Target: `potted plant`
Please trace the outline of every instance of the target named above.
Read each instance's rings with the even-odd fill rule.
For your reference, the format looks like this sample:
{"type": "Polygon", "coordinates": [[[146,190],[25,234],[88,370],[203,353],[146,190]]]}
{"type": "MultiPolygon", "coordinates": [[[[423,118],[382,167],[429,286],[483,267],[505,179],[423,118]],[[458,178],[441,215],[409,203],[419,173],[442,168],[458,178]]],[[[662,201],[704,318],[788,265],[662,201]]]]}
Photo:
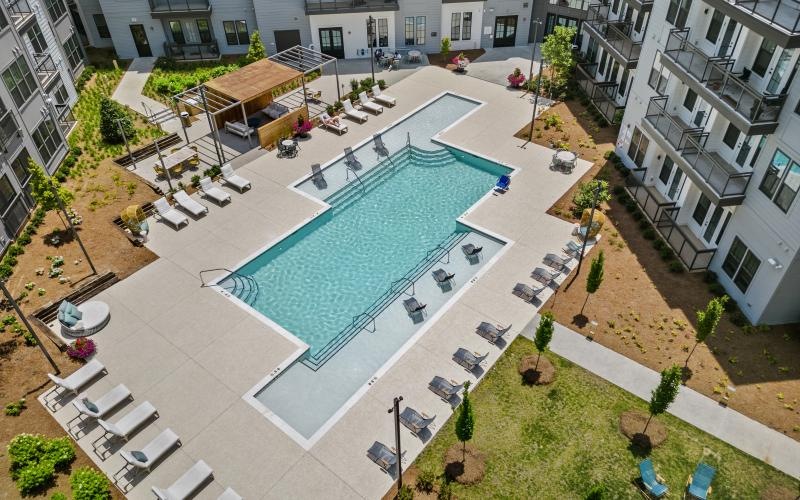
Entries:
{"type": "Polygon", "coordinates": [[[466,68],[470,61],[462,51],[457,56],[453,58],[451,62],[456,66],[455,70],[459,72],[465,72],[466,68]]]}
{"type": "Polygon", "coordinates": [[[507,78],[510,87],[515,88],[519,88],[522,86],[526,79],[518,67],[514,69],[513,73],[508,75],[507,78]]]}
{"type": "Polygon", "coordinates": [[[75,340],[67,349],[67,353],[71,358],[78,359],[86,359],[96,352],[96,346],[93,340],[81,337],[75,340]]]}
{"type": "Polygon", "coordinates": [[[313,126],[312,122],[305,120],[301,114],[293,127],[293,132],[295,137],[306,138],[309,136],[309,133],[313,126]]]}

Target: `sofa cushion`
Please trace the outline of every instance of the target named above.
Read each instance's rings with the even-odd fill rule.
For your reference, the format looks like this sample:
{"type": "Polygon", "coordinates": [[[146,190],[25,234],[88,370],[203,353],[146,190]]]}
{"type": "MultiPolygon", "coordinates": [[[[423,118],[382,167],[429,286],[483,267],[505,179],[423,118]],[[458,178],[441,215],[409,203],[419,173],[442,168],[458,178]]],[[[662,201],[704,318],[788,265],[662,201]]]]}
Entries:
{"type": "Polygon", "coordinates": [[[88,398],[84,397],[82,400],[83,405],[90,411],[94,413],[98,413],[98,406],[88,399],[88,398]]]}
{"type": "Polygon", "coordinates": [[[79,319],[73,316],[68,313],[64,313],[63,312],[64,316],[62,320],[59,320],[65,325],[69,327],[73,327],[78,323],[79,319]]]}
{"type": "Polygon", "coordinates": [[[289,108],[281,104],[273,102],[261,111],[273,120],[278,118],[288,113],[289,113],[289,108]]]}
{"type": "Polygon", "coordinates": [[[62,300],[62,302],[60,304],[58,309],[59,313],[64,312],[66,312],[71,304],[66,300],[62,300]]]}
{"type": "Polygon", "coordinates": [[[82,312],[74,305],[70,303],[68,303],[66,314],[75,318],[78,320],[82,319],[82,312]]]}

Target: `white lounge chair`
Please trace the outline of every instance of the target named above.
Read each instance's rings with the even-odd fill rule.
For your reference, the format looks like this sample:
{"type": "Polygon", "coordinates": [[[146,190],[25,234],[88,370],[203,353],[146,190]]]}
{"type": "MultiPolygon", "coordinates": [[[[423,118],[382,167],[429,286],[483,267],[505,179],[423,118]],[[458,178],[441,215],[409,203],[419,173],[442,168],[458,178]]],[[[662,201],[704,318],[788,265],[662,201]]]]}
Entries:
{"type": "Polygon", "coordinates": [[[97,420],[98,424],[103,428],[106,439],[117,438],[127,441],[131,434],[145,422],[157,414],[156,408],[149,402],[145,401],[124,416],[116,423],[112,423],[102,419],[97,420]]]}
{"type": "Polygon", "coordinates": [[[188,498],[213,475],[213,471],[203,460],[199,460],[170,486],[166,489],[162,489],[156,486],[151,486],[151,490],[159,500],[183,500],[188,498]]]}
{"type": "Polygon", "coordinates": [[[237,188],[241,193],[245,189],[251,189],[251,182],[240,176],[237,175],[230,164],[224,164],[221,168],[222,177],[225,182],[237,188]]]}
{"type": "Polygon", "coordinates": [[[378,114],[383,112],[383,106],[380,105],[369,99],[365,91],[362,91],[359,95],[359,101],[361,105],[362,109],[365,109],[377,115],[378,114]]]}
{"type": "Polygon", "coordinates": [[[58,319],[63,333],[73,337],[83,337],[92,335],[104,328],[110,319],[110,307],[103,301],[88,301],[73,307],[77,310],[77,314],[71,313],[71,317],[68,322],[67,317],[59,315],[58,319]]]}
{"type": "Polygon", "coordinates": [[[173,196],[177,204],[182,208],[190,213],[194,216],[198,216],[203,214],[208,213],[208,207],[191,198],[184,190],[176,191],[173,196]]]}
{"type": "Polygon", "coordinates": [[[112,409],[127,399],[132,399],[132,395],[129,389],[123,384],[120,384],[112,389],[95,401],[91,401],[85,393],[79,395],[77,399],[73,401],[73,404],[80,414],[96,419],[101,418],[112,409]]]}
{"type": "Polygon", "coordinates": [[[206,177],[199,180],[200,188],[204,196],[212,199],[220,205],[226,202],[231,202],[231,196],[220,188],[213,185],[210,177],[206,177]]]}
{"type": "Polygon", "coordinates": [[[253,134],[255,130],[244,123],[240,122],[234,122],[226,121],[224,125],[225,131],[231,133],[235,134],[243,138],[249,138],[251,134],[253,134]]]}
{"type": "Polygon", "coordinates": [[[345,134],[348,130],[347,125],[343,123],[339,120],[331,117],[325,112],[323,112],[320,117],[321,123],[327,128],[336,132],[340,135],[345,134]]]}
{"type": "Polygon", "coordinates": [[[168,203],[166,199],[163,197],[152,203],[156,209],[158,214],[161,219],[167,221],[177,229],[184,224],[188,225],[189,221],[187,217],[179,212],[168,203]]]}
{"type": "Polygon", "coordinates": [[[134,450],[130,451],[124,450],[119,453],[126,463],[140,470],[150,471],[154,464],[175,446],[180,444],[180,438],[169,428],[163,431],[145,446],[140,450],[134,450]]]}
{"type": "Polygon", "coordinates": [[[242,497],[234,490],[229,486],[218,498],[217,500],[242,500],[242,497]]]}
{"type": "Polygon", "coordinates": [[[349,117],[362,123],[367,121],[369,116],[365,112],[361,111],[355,109],[349,99],[343,101],[344,108],[345,114],[349,117]]]}
{"type": "Polygon", "coordinates": [[[79,390],[90,381],[100,374],[106,372],[106,368],[99,360],[93,359],[76,371],[64,379],[52,374],[48,373],[48,378],[59,387],[77,395],[79,390]]]}
{"type": "Polygon", "coordinates": [[[374,100],[383,104],[392,107],[396,105],[396,99],[389,95],[383,94],[378,84],[372,87],[373,97],[374,100]]]}

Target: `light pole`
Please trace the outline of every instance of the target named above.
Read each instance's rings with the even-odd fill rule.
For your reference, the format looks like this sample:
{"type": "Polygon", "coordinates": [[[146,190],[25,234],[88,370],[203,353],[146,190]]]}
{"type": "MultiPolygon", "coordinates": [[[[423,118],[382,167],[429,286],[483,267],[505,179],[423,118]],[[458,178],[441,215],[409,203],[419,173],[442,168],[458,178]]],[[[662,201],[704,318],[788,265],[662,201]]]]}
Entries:
{"type": "Polygon", "coordinates": [[[388,410],[388,413],[394,414],[395,434],[395,438],[396,444],[395,444],[397,463],[398,471],[397,490],[400,491],[403,485],[402,482],[402,465],[401,461],[402,457],[400,438],[400,421],[399,417],[400,415],[399,404],[403,399],[402,395],[394,398],[393,403],[393,407],[388,410]]]}
{"type": "Polygon", "coordinates": [[[367,29],[369,44],[370,51],[371,73],[373,84],[375,80],[374,63],[374,25],[375,19],[370,15],[367,20],[367,29]]]}
{"type": "Polygon", "coordinates": [[[117,123],[120,132],[124,141],[125,145],[127,151],[132,165],[135,170],[136,168],[136,164],[130,148],[129,143],[125,134],[124,129],[122,125],[123,118],[117,118],[113,120],[117,123]]]}
{"type": "MultiPolygon", "coordinates": [[[[528,142],[532,142],[535,121],[537,112],[539,95],[541,86],[541,74],[543,66],[543,57],[540,50],[539,67],[539,73],[537,79],[536,90],[534,98],[533,106],[532,117],[529,134],[528,142]]],[[[533,63],[532,59],[531,66],[533,63]]]]}
{"type": "Polygon", "coordinates": [[[541,24],[541,22],[538,18],[530,23],[534,25],[534,32],[532,49],[531,56],[531,61],[529,73],[528,85],[528,89],[530,92],[530,81],[533,76],[533,67],[535,58],[538,33],[538,28],[541,24]]]}
{"type": "Polygon", "coordinates": [[[12,305],[20,319],[36,340],[37,344],[48,361],[55,371],[55,375],[60,374],[60,370],[45,348],[43,344],[33,328],[19,307],[18,303],[14,299],[7,288],[4,281],[0,281],[0,288],[6,299],[12,305]]]}
{"type": "MultiPolygon", "coordinates": [[[[602,186],[599,180],[595,189],[592,204],[592,208],[590,214],[590,218],[586,229],[586,233],[583,236],[583,241],[577,267],[574,275],[569,284],[564,288],[568,289],[580,273],[581,267],[585,252],[589,232],[592,226],[593,218],[602,186]]],[[[580,235],[580,226],[579,224],[578,234],[580,235]]]]}
{"type": "MultiPolygon", "coordinates": [[[[154,144],[156,148],[157,154],[161,164],[169,187],[169,191],[173,191],[173,187],[171,183],[171,177],[168,169],[166,168],[160,148],[158,144],[158,138],[154,139],[154,144]]],[[[213,136],[213,130],[212,133],[213,136]]]]}

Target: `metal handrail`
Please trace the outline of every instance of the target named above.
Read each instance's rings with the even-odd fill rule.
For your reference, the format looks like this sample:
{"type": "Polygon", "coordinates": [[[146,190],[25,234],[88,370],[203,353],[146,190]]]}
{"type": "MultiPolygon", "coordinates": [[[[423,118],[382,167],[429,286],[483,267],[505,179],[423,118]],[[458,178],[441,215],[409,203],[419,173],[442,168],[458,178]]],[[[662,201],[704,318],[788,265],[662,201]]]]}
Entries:
{"type": "Polygon", "coordinates": [[[366,190],[366,188],[362,181],[356,172],[351,166],[347,165],[345,165],[346,169],[346,181],[350,182],[349,181],[349,172],[352,172],[356,179],[364,190],[366,190]]]}
{"type": "Polygon", "coordinates": [[[367,312],[363,312],[353,317],[352,325],[355,327],[356,323],[361,317],[366,316],[371,319],[372,325],[372,330],[367,329],[365,324],[359,331],[365,329],[373,334],[376,330],[375,317],[371,314],[367,312]]]}
{"type": "Polygon", "coordinates": [[[442,263],[449,264],[450,262],[450,249],[449,249],[437,244],[433,249],[429,250],[426,254],[426,258],[429,258],[431,254],[436,252],[440,250],[444,250],[446,254],[447,260],[446,262],[442,262],[441,258],[437,260],[442,263]]]}
{"type": "MultiPolygon", "coordinates": [[[[254,302],[257,299],[260,292],[260,287],[256,280],[251,276],[244,275],[226,268],[214,268],[210,269],[201,270],[199,274],[201,281],[201,288],[213,286],[205,282],[203,278],[204,273],[216,271],[224,271],[232,275],[244,280],[251,286],[251,291],[255,291],[255,295],[252,301],[254,302]]],[[[219,286],[219,282],[215,284],[219,286]]],[[[249,293],[247,297],[249,300],[249,293]]]]}
{"type": "MultiPolygon", "coordinates": [[[[410,284],[412,290],[411,294],[406,294],[410,296],[416,295],[415,294],[415,282],[410,279],[411,278],[405,277],[403,277],[399,279],[392,282],[389,287],[390,291],[394,292],[394,288],[396,284],[406,281],[410,284]]],[[[403,289],[403,293],[406,293],[407,287],[403,289]]]]}
{"type": "MultiPolygon", "coordinates": [[[[725,0],[729,3],[746,12],[770,24],[775,24],[788,31],[793,34],[800,32],[800,13],[798,13],[793,23],[791,21],[787,22],[779,20],[779,11],[785,0],[770,0],[768,3],[760,0],[725,0]],[[745,4],[753,4],[749,9],[745,4]]],[[[788,6],[789,12],[796,11],[796,1],[791,1],[792,5],[788,6]]],[[[791,13],[788,18],[791,19],[791,13]]]]}

